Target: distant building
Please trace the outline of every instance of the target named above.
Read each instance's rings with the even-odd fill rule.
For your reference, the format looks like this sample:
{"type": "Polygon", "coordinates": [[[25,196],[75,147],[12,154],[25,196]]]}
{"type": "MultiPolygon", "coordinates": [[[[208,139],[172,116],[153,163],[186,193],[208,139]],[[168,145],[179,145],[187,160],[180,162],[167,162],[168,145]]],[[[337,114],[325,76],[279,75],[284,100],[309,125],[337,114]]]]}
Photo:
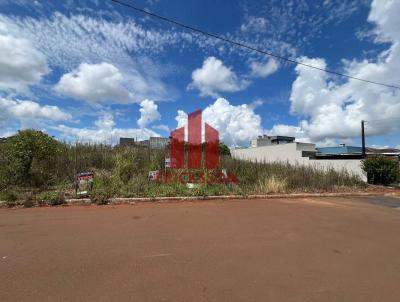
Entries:
{"type": "Polygon", "coordinates": [[[320,147],[316,148],[315,152],[313,157],[320,158],[333,158],[331,159],[338,158],[362,158],[362,149],[361,147],[353,146],[339,145],[341,146],[324,147],[320,147]]]}
{"type": "Polygon", "coordinates": [[[295,141],[295,137],[281,136],[272,136],[262,135],[264,136],[259,136],[251,141],[251,147],[258,147],[274,145],[292,143],[295,141]]]}
{"type": "MultiPolygon", "coordinates": [[[[327,169],[331,168],[337,171],[346,170],[350,173],[357,175],[362,179],[366,181],[366,176],[361,167],[362,155],[362,148],[357,146],[349,146],[343,145],[331,147],[326,147],[316,148],[316,144],[296,142],[294,137],[278,136],[268,136],[264,135],[256,138],[251,141],[251,147],[231,150],[232,157],[239,159],[260,162],[278,162],[303,165],[310,165],[322,169],[327,169]]],[[[376,154],[381,154],[387,156],[393,157],[398,160],[400,159],[400,150],[396,149],[384,149],[366,148],[366,155],[369,156],[376,154]]]]}
{"type": "Polygon", "coordinates": [[[169,143],[169,138],[159,137],[150,137],[149,142],[150,149],[164,149],[169,143]]]}
{"type": "Polygon", "coordinates": [[[153,149],[162,149],[166,147],[167,146],[169,142],[169,138],[157,137],[150,137],[148,140],[136,141],[132,138],[120,138],[120,143],[119,145],[123,147],[141,147],[153,149]]]}
{"type": "Polygon", "coordinates": [[[136,141],[135,146],[139,147],[148,148],[149,148],[150,145],[149,140],[145,140],[141,141],[136,141]]]}
{"type": "Polygon", "coordinates": [[[269,145],[258,147],[252,147],[248,148],[231,150],[232,157],[239,159],[257,162],[262,162],[271,163],[275,162],[288,163],[294,165],[298,165],[311,166],[325,170],[332,168],[337,171],[347,170],[348,172],[358,176],[362,179],[366,181],[366,178],[361,167],[361,159],[360,155],[357,159],[339,158],[334,159],[321,157],[316,157],[316,148],[315,144],[308,143],[292,142],[292,143],[269,145]]]}
{"type": "MultiPolygon", "coordinates": [[[[347,146],[343,144],[343,145],[331,147],[322,147],[316,148],[315,157],[320,158],[318,157],[329,158],[362,158],[362,148],[357,146],[347,146]]],[[[366,147],[366,156],[377,155],[377,154],[384,155],[390,157],[400,157],[400,150],[398,149],[388,148],[382,149],[366,147]]]]}
{"type": "Polygon", "coordinates": [[[134,138],[125,138],[121,137],[120,139],[119,146],[124,147],[133,147],[135,146],[135,142],[134,138]]]}

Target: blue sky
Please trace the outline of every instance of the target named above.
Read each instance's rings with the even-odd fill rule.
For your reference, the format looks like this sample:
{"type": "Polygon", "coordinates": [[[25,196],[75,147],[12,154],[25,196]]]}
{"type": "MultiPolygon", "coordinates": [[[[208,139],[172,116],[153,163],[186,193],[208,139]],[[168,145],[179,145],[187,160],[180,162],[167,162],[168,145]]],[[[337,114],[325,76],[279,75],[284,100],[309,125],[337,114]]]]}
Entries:
{"type": "MultiPolygon", "coordinates": [[[[359,145],[360,120],[367,120],[368,144],[376,146],[399,146],[400,90],[392,89],[341,78],[274,59],[178,28],[107,1],[84,0],[54,1],[0,0],[0,136],[8,136],[23,128],[41,129],[58,138],[71,141],[114,142],[122,135],[143,139],[154,135],[168,136],[170,130],[185,124],[186,113],[202,108],[204,119],[220,131],[221,139],[231,146],[246,146],[252,137],[261,134],[294,135],[300,141],[317,143],[322,146],[343,143],[359,145]]],[[[400,1],[301,1],[193,1],[137,0],[130,3],[199,28],[318,67],[331,69],[354,76],[400,86],[400,40],[399,27],[400,1]]]]}

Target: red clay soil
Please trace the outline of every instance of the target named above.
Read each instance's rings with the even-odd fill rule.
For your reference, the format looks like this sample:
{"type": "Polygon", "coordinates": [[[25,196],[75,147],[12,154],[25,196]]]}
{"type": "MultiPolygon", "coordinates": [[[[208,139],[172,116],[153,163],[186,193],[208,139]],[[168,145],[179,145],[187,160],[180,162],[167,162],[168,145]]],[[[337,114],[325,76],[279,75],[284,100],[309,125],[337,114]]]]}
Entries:
{"type": "Polygon", "coordinates": [[[19,209],[0,209],[0,301],[223,301],[361,301],[400,301],[400,210],[368,204],[346,198],[312,198],[302,199],[210,201],[158,204],[144,203],[133,206],[89,206],[19,209]]]}

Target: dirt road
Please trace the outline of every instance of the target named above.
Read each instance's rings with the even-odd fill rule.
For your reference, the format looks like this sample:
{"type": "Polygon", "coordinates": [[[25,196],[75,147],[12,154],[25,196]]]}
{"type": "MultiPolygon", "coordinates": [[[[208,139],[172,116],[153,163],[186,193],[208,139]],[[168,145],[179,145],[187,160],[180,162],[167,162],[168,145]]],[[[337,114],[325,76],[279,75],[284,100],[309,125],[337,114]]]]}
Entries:
{"type": "Polygon", "coordinates": [[[313,198],[315,199],[211,201],[159,204],[140,204],[133,206],[104,206],[10,209],[0,209],[0,301],[220,301],[362,301],[400,301],[400,210],[395,207],[400,204],[400,199],[382,200],[389,207],[374,205],[379,199],[313,198]]]}

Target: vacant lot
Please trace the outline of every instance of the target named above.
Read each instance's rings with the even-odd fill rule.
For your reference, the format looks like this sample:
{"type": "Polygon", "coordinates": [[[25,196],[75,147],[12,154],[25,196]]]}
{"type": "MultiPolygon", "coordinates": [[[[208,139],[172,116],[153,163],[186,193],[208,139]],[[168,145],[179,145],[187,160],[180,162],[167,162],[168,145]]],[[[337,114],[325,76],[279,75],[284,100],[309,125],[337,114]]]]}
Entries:
{"type": "Polygon", "coordinates": [[[161,204],[143,204],[132,206],[105,206],[11,209],[0,209],[0,301],[229,301],[400,301],[400,211],[394,207],[400,204],[400,199],[379,198],[359,199],[314,199],[215,201],[161,204]],[[371,204],[384,201],[386,206],[371,204]]]}

